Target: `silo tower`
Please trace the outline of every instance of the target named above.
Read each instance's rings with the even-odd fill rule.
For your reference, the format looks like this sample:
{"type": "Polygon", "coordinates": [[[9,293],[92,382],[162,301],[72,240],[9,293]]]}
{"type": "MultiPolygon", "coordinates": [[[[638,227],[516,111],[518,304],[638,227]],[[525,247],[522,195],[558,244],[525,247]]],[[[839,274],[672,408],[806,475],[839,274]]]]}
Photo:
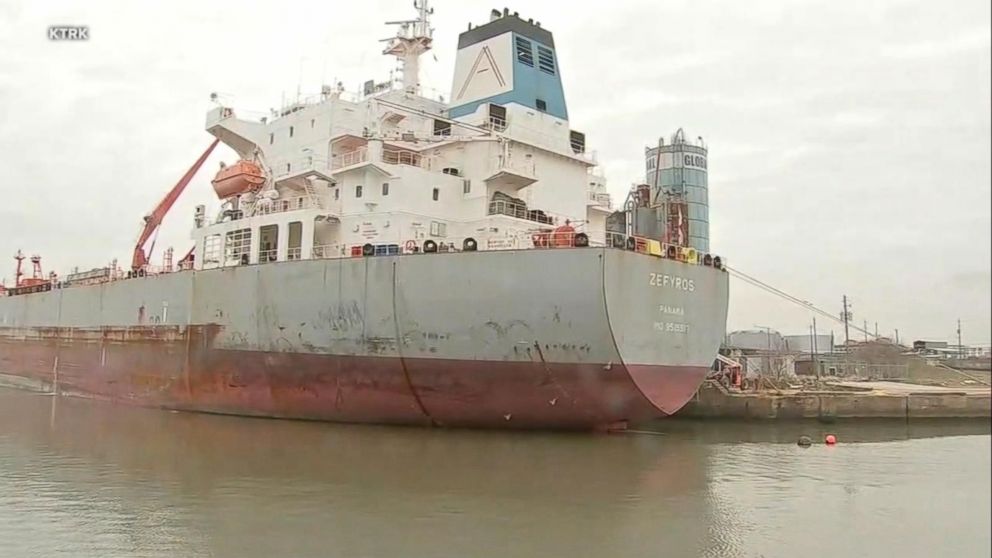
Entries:
{"type": "Polygon", "coordinates": [[[652,188],[651,205],[658,209],[658,220],[663,226],[663,239],[669,243],[689,246],[701,252],[709,252],[707,150],[700,136],[696,142],[687,141],[683,130],[679,128],[666,145],[663,137],[657,146],[646,148],[646,182],[652,188]]]}

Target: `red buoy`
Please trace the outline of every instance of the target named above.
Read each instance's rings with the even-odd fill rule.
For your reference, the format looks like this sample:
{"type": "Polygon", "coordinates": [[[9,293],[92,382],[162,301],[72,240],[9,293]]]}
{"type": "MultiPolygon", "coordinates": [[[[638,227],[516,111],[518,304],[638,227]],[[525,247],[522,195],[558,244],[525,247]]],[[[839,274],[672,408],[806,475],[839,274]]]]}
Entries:
{"type": "Polygon", "coordinates": [[[832,445],[836,444],[836,439],[834,435],[830,434],[828,434],[825,438],[825,443],[828,445],[832,445]]]}

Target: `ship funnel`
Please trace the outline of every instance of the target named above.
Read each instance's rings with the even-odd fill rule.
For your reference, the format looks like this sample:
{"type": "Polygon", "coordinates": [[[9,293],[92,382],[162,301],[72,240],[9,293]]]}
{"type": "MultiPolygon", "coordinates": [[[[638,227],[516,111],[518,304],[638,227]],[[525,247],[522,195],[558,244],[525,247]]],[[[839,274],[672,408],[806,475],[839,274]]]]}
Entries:
{"type": "Polygon", "coordinates": [[[515,104],[565,120],[568,116],[552,33],[530,19],[522,20],[516,11],[511,18],[509,8],[504,8],[502,17],[494,10],[490,15],[490,21],[460,34],[450,101],[449,117],[458,118],[472,114],[483,104],[491,103],[505,106],[515,104]]]}

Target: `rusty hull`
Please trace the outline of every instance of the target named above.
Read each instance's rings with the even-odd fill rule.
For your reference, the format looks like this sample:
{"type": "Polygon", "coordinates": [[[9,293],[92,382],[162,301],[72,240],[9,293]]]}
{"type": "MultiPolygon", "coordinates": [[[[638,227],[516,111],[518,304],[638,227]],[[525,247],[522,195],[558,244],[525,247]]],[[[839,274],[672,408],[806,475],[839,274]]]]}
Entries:
{"type": "MultiPolygon", "coordinates": [[[[659,410],[638,390],[626,366],[607,363],[528,363],[368,357],[223,349],[213,346],[221,327],[209,325],[183,328],[156,326],[86,330],[77,328],[41,328],[25,331],[0,330],[0,371],[18,370],[43,390],[145,406],[240,415],[347,422],[474,427],[592,429],[656,417],[659,410]]],[[[658,403],[676,410],[690,398],[706,373],[706,368],[660,366],[636,371],[659,379],[651,388],[667,395],[658,403]]]]}

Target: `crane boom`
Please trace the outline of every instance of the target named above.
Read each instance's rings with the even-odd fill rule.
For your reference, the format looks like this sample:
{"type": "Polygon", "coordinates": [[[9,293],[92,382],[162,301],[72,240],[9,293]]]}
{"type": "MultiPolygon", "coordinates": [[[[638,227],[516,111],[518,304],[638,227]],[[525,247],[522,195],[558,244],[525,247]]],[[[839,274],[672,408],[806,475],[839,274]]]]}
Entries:
{"type": "Polygon", "coordinates": [[[219,142],[219,139],[215,139],[201,156],[187,171],[179,181],[158,204],[151,213],[145,216],[143,228],[135,246],[132,261],[132,270],[137,271],[145,267],[149,261],[144,249],[144,245],[160,225],[163,219],[196,173],[219,142]]]}

